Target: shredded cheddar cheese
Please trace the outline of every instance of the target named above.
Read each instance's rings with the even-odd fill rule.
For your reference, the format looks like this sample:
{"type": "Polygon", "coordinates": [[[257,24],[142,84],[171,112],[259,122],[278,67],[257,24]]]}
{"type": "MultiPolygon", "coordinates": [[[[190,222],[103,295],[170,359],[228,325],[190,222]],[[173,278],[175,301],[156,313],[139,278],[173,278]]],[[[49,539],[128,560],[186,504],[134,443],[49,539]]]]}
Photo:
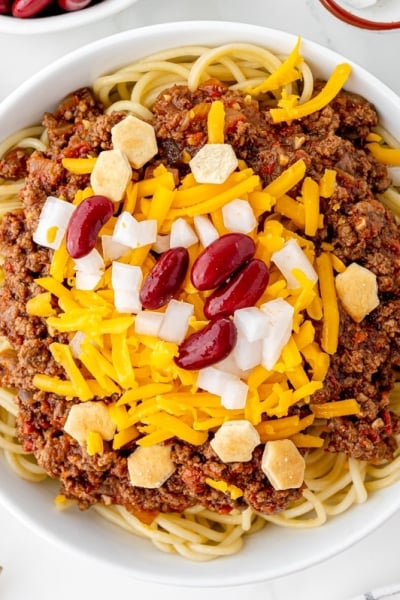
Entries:
{"type": "MultiPolygon", "coordinates": [[[[157,221],[157,235],[168,236],[176,219],[183,218],[193,227],[193,217],[206,215],[220,236],[228,232],[223,216],[223,207],[236,198],[246,200],[257,218],[269,211],[260,233],[252,235],[256,245],[256,257],[264,261],[270,270],[269,282],[256,307],[283,297],[294,309],[292,332],[275,365],[269,371],[260,364],[246,373],[247,399],[243,409],[229,409],[223,406],[219,396],[199,389],[197,383],[198,373],[179,368],[174,360],[178,351],[178,344],[140,333],[135,330],[136,314],[120,314],[115,307],[112,285],[112,261],[105,258],[104,275],[92,291],[77,288],[74,264],[66,249],[65,240],[53,254],[49,275],[35,280],[45,291],[27,303],[28,313],[46,318],[49,331],[67,334],[71,340],[78,334],[79,345],[53,343],[50,347],[53,357],[64,369],[66,379],[39,374],[34,377],[34,384],[38,389],[83,401],[104,397],[110,398],[107,408],[116,431],[110,445],[116,451],[131,443],[144,448],[175,438],[199,447],[227,421],[245,419],[258,431],[261,442],[290,438],[298,447],[320,447],[324,441],[315,433],[307,433],[307,429],[322,415],[323,405],[310,405],[312,413],[302,418],[288,413],[293,406],[309,404],[313,394],[322,387],[329,365],[329,355],[335,351],[338,332],[338,316],[333,309],[337,304],[333,283],[333,270],[340,271],[341,263],[327,250],[317,258],[312,238],[323,224],[319,197],[329,197],[335,190],[335,171],[326,170],[319,183],[306,175],[306,162],[299,160],[284,170],[275,180],[263,187],[259,176],[242,161],[223,183],[198,183],[191,172],[180,182],[161,164],[149,178],[136,182],[129,181],[120,207],[140,220],[151,219],[157,221]],[[318,284],[308,278],[301,269],[293,269],[293,275],[300,285],[293,290],[270,258],[289,240],[297,241],[310,263],[319,272],[318,284]],[[317,343],[312,320],[322,320],[323,346],[317,343]],[[302,193],[295,198],[289,195],[296,185],[302,193]],[[58,311],[53,309],[52,296],[58,303],[58,311]],[[281,220],[282,216],[290,223],[286,228],[281,220]]],[[[201,292],[192,285],[188,271],[177,299],[192,305],[194,309],[188,325],[188,335],[205,327],[204,306],[209,292],[201,292]]],[[[253,95],[285,85],[300,77],[299,40],[293,52],[277,71],[266,80],[263,88],[252,90],[253,95]]],[[[207,119],[208,143],[224,144],[225,109],[221,101],[213,101],[209,109],[207,119]]],[[[138,267],[145,276],[155,263],[148,244],[125,252],[119,262],[138,267]]],[[[299,114],[327,101],[348,71],[343,67],[316,99],[301,108],[294,105],[284,118],[299,114]]],[[[63,166],[73,173],[91,173],[96,159],[63,159],[63,166]]],[[[87,452],[92,455],[103,453],[105,443],[96,431],[89,431],[86,440],[87,452]]],[[[207,484],[235,499],[244,493],[225,482],[208,479],[207,484]]],[[[200,251],[201,243],[189,246],[189,270],[200,251]]],[[[73,204],[78,204],[93,193],[90,187],[77,193],[73,204]]],[[[114,216],[101,230],[100,235],[112,235],[116,220],[114,216]]],[[[341,410],[356,410],[349,399],[341,410]]],[[[338,414],[337,402],[331,413],[338,414]]]]}
{"type": "Polygon", "coordinates": [[[49,347],[54,359],[60,364],[62,365],[71,381],[75,395],[83,401],[88,400],[92,397],[92,393],[87,381],[83,375],[75,362],[70,349],[69,346],[54,342],[49,347]]]}
{"type": "Polygon", "coordinates": [[[275,208],[275,212],[284,216],[291,219],[294,224],[300,228],[304,229],[305,225],[305,205],[285,194],[284,194],[276,200],[275,208]]]}
{"type": "Polygon", "coordinates": [[[390,148],[376,142],[371,142],[366,144],[366,146],[372,155],[380,162],[387,165],[400,165],[400,149],[396,148],[390,148]]]}
{"type": "Polygon", "coordinates": [[[311,404],[310,407],[312,411],[316,418],[325,418],[325,419],[349,415],[354,415],[359,414],[361,409],[358,403],[355,399],[347,399],[345,400],[341,400],[330,402],[323,403],[319,404],[311,404]]]}
{"type": "Polygon", "coordinates": [[[96,157],[90,158],[63,158],[61,162],[63,167],[72,173],[80,175],[81,174],[89,174],[92,172],[97,159],[96,157]]]}
{"type": "Polygon", "coordinates": [[[304,205],[304,230],[306,235],[311,236],[315,235],[320,224],[320,215],[319,204],[320,198],[319,185],[310,177],[306,177],[303,182],[302,189],[302,197],[304,205]]]}
{"type": "Polygon", "coordinates": [[[306,169],[306,165],[304,161],[300,159],[281,173],[278,177],[265,187],[264,192],[269,194],[275,198],[279,198],[289,191],[298,183],[303,179],[306,169]]]}
{"type": "Polygon", "coordinates": [[[301,78],[301,73],[297,67],[303,62],[303,58],[300,53],[301,38],[299,37],[293,49],[284,62],[259,85],[253,88],[249,88],[247,92],[255,96],[265,92],[277,90],[301,78]]]}
{"type": "Polygon", "coordinates": [[[298,119],[311,114],[325,107],[335,97],[345,84],[351,72],[351,66],[347,63],[343,63],[336,66],[334,70],[323,88],[318,94],[302,104],[298,104],[295,98],[291,97],[288,102],[284,93],[281,100],[278,104],[279,108],[271,109],[271,116],[275,124],[284,121],[290,121],[294,119],[298,119]]]}
{"type": "Polygon", "coordinates": [[[297,433],[289,437],[296,446],[304,448],[321,448],[323,445],[323,440],[321,437],[311,434],[297,433]]]}
{"type": "Polygon", "coordinates": [[[215,489],[221,492],[229,494],[233,500],[237,499],[243,496],[243,491],[238,487],[232,484],[228,484],[228,483],[222,480],[217,481],[207,477],[205,480],[206,484],[215,489]]]}
{"type": "Polygon", "coordinates": [[[260,184],[259,176],[253,174],[231,187],[207,200],[186,208],[178,209],[172,209],[170,212],[171,219],[175,219],[181,217],[193,217],[197,215],[206,214],[213,212],[233,200],[257,189],[260,184]]]}
{"type": "Polygon", "coordinates": [[[324,315],[322,337],[322,346],[325,351],[330,354],[334,354],[337,348],[339,328],[339,312],[334,280],[332,263],[329,253],[323,252],[316,260],[324,315]]]}
{"type": "Polygon", "coordinates": [[[324,198],[330,198],[335,190],[336,180],[336,171],[332,169],[325,169],[325,170],[320,180],[319,184],[320,192],[320,196],[324,198]]]}
{"type": "Polygon", "coordinates": [[[224,144],[224,135],[225,113],[224,105],[222,101],[217,100],[212,102],[208,115],[207,124],[208,139],[208,143],[215,144],[224,144]]]}
{"type": "Polygon", "coordinates": [[[51,303],[51,296],[50,292],[44,292],[29,299],[26,305],[26,309],[29,315],[42,317],[46,317],[51,316],[56,314],[55,310],[51,303]]]}
{"type": "Polygon", "coordinates": [[[87,451],[89,455],[102,454],[103,452],[103,439],[101,435],[96,431],[92,431],[88,433],[86,442],[87,444],[87,451]]]}

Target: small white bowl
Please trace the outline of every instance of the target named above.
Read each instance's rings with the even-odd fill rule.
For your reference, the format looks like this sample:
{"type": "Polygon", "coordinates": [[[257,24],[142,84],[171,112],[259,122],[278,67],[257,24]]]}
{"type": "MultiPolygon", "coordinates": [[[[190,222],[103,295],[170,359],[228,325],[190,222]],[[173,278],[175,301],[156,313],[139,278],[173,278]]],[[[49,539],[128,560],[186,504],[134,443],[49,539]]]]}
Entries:
{"type": "MultiPolygon", "coordinates": [[[[69,509],[60,513],[54,508],[54,499],[58,486],[51,482],[31,484],[18,478],[0,454],[0,502],[27,525],[48,538],[105,565],[111,565],[136,578],[155,583],[197,587],[216,586],[224,587],[268,580],[302,570],[341,552],[370,533],[399,509],[400,482],[374,493],[365,503],[354,506],[346,512],[331,519],[325,525],[315,529],[288,529],[270,524],[262,531],[246,538],[245,547],[237,554],[205,563],[191,562],[177,555],[163,553],[146,540],[134,536],[107,522],[92,511],[85,512],[69,509]]],[[[297,40],[295,35],[247,24],[216,21],[186,22],[155,25],[123,32],[87,45],[56,61],[24,83],[0,104],[0,131],[3,138],[23,127],[40,121],[44,111],[53,110],[65,94],[85,85],[90,85],[97,76],[108,73],[136,59],[165,49],[182,45],[216,45],[232,42],[249,42],[265,46],[279,54],[288,54],[297,40]]],[[[376,106],[383,123],[395,137],[400,138],[400,99],[396,94],[359,66],[352,63],[352,73],[345,87],[366,96],[376,106]]],[[[302,39],[302,53],[317,76],[327,78],[337,64],[345,61],[344,57],[315,43],[302,39]]]]}
{"type": "Polygon", "coordinates": [[[116,14],[133,4],[138,0],[103,0],[100,2],[89,6],[80,10],[68,12],[53,16],[25,18],[23,19],[5,15],[0,15],[0,32],[10,34],[32,34],[53,33],[59,31],[80,27],[98,21],[116,14]]]}
{"type": "Polygon", "coordinates": [[[350,0],[320,0],[321,4],[337,18],[353,26],[363,29],[378,31],[386,31],[400,29],[400,3],[396,0],[379,0],[367,4],[366,2],[357,2],[350,0]]]}

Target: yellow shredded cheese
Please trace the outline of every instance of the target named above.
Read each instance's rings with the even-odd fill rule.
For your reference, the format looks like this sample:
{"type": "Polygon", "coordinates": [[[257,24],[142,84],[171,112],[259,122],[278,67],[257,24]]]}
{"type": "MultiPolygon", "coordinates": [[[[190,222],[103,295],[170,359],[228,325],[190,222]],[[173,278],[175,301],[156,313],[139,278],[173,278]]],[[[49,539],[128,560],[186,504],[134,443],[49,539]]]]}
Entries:
{"type": "Polygon", "coordinates": [[[320,216],[319,203],[320,199],[319,186],[311,177],[305,177],[302,186],[302,197],[304,205],[304,217],[305,225],[304,230],[306,235],[310,236],[314,236],[316,233],[320,223],[320,216]]]}
{"type": "Polygon", "coordinates": [[[160,429],[170,434],[170,437],[176,437],[196,446],[201,445],[207,440],[208,436],[207,432],[200,432],[195,430],[180,419],[163,411],[160,411],[144,418],[144,422],[157,426],[160,429]]]}
{"type": "Polygon", "coordinates": [[[295,225],[300,228],[304,229],[305,225],[305,208],[303,204],[287,195],[285,193],[277,199],[274,208],[275,212],[284,216],[292,220],[295,225]]]}
{"type": "Polygon", "coordinates": [[[252,176],[253,174],[252,169],[242,169],[244,170],[232,172],[222,184],[199,184],[194,181],[193,185],[183,185],[175,191],[175,193],[172,205],[173,208],[185,208],[196,205],[203,201],[211,201],[216,195],[229,190],[235,185],[240,183],[252,176]]]}
{"type": "Polygon", "coordinates": [[[246,91],[252,95],[258,95],[265,92],[277,90],[301,78],[302,77],[301,72],[296,68],[303,62],[303,58],[300,53],[301,38],[299,36],[292,51],[283,63],[275,70],[259,85],[253,88],[248,88],[246,91]]]}
{"type": "MultiPolygon", "coordinates": [[[[70,380],[64,380],[54,376],[50,376],[39,373],[34,375],[33,384],[37,389],[69,398],[73,398],[76,392],[75,388],[70,380]]],[[[98,385],[97,381],[93,379],[85,379],[92,393],[91,399],[96,396],[102,396],[104,393],[104,389],[98,385]]]]}
{"type": "Polygon", "coordinates": [[[189,207],[178,209],[171,209],[169,214],[173,220],[179,217],[191,217],[210,213],[220,208],[229,202],[235,199],[244,196],[242,195],[253,191],[260,185],[260,178],[256,175],[251,175],[233,186],[209,199],[189,207]]]}
{"type": "Polygon", "coordinates": [[[323,438],[315,435],[309,434],[298,433],[291,436],[290,438],[294,443],[297,447],[308,448],[318,448],[322,447],[324,443],[323,438]]]}
{"type": "Polygon", "coordinates": [[[97,159],[96,157],[91,157],[87,158],[63,158],[61,162],[63,167],[72,173],[77,174],[90,174],[93,169],[97,159]]]}
{"type": "Polygon", "coordinates": [[[366,141],[371,142],[381,142],[382,140],[382,136],[375,132],[371,132],[367,135],[366,140],[366,141]]]}
{"type": "Polygon", "coordinates": [[[291,102],[291,104],[285,103],[284,100],[279,103],[280,107],[271,109],[270,113],[274,123],[278,123],[284,121],[290,121],[294,119],[298,119],[311,114],[323,108],[332,101],[345,84],[351,72],[351,66],[347,63],[343,63],[336,66],[322,90],[309,100],[301,104],[291,102]]]}
{"type": "Polygon", "coordinates": [[[387,165],[393,165],[400,166],[400,149],[396,148],[390,148],[380,144],[376,142],[367,143],[366,146],[372,155],[380,162],[387,165]]]}
{"type": "Polygon", "coordinates": [[[265,443],[270,440],[283,439],[289,438],[307,428],[313,423],[315,416],[312,414],[300,419],[297,415],[294,417],[283,417],[279,419],[271,419],[262,421],[256,428],[260,436],[261,442],[265,443]]]}
{"type": "Polygon", "coordinates": [[[174,175],[164,167],[164,169],[154,174],[157,176],[144,179],[138,182],[137,187],[137,198],[148,197],[152,197],[156,191],[160,186],[166,187],[168,189],[172,190],[175,188],[174,175]]]}
{"type": "Polygon", "coordinates": [[[82,351],[79,356],[79,359],[84,365],[88,371],[95,379],[106,394],[118,393],[120,389],[118,386],[118,376],[112,363],[91,343],[83,342],[82,345],[82,351]]]}
{"type": "Polygon", "coordinates": [[[63,240],[60,246],[55,250],[51,261],[50,270],[50,276],[60,283],[65,279],[73,276],[73,263],[71,258],[69,255],[66,247],[65,240],[63,240]]]}
{"type": "Polygon", "coordinates": [[[313,413],[316,418],[322,418],[326,419],[343,416],[352,415],[356,415],[360,413],[360,406],[355,399],[347,399],[317,404],[310,404],[310,407],[313,413]]]}
{"type": "Polygon", "coordinates": [[[336,183],[336,171],[332,169],[325,169],[325,170],[320,180],[319,184],[320,192],[320,196],[324,198],[330,198],[334,192],[336,183]]]}
{"type": "Polygon", "coordinates": [[[140,434],[137,428],[133,426],[131,426],[119,431],[114,435],[113,442],[112,446],[114,450],[118,450],[123,447],[127,444],[133,441],[138,438],[140,434]]]}
{"type": "Polygon", "coordinates": [[[243,491],[238,487],[232,484],[228,484],[228,483],[222,480],[214,480],[208,477],[205,480],[206,484],[218,491],[229,494],[233,500],[237,499],[243,496],[243,491]]]}
{"type": "Polygon", "coordinates": [[[65,495],[61,494],[57,494],[54,499],[54,503],[57,505],[61,505],[61,506],[67,503],[67,499],[65,495]]]}
{"type": "Polygon", "coordinates": [[[224,105],[221,100],[217,100],[212,102],[208,115],[207,122],[208,143],[213,144],[224,144],[224,135],[225,113],[224,105]]]}
{"type": "Polygon", "coordinates": [[[28,314],[33,316],[46,317],[51,316],[57,314],[51,303],[51,296],[50,292],[44,292],[29,299],[26,304],[26,309],[28,314]]]}
{"type": "Polygon", "coordinates": [[[52,277],[42,277],[36,279],[35,283],[50,292],[59,299],[63,299],[64,298],[71,301],[71,303],[75,304],[70,290],[63,285],[63,284],[52,277]]]}
{"type": "Polygon", "coordinates": [[[74,360],[69,346],[56,342],[50,344],[49,348],[53,357],[65,370],[71,382],[76,396],[83,401],[88,400],[92,397],[92,393],[87,381],[82,374],[74,360]]]}
{"type": "Polygon", "coordinates": [[[87,436],[86,445],[87,443],[87,451],[90,456],[97,454],[103,454],[104,449],[102,436],[96,431],[90,431],[87,436]]]}
{"type": "Polygon", "coordinates": [[[322,339],[322,348],[329,354],[335,354],[338,345],[339,323],[339,312],[335,286],[332,263],[329,253],[323,252],[316,260],[319,279],[319,283],[322,301],[324,318],[323,322],[322,339]]]}
{"type": "Polygon", "coordinates": [[[268,194],[277,198],[281,197],[293,188],[298,183],[303,179],[306,169],[306,163],[301,159],[300,159],[285,170],[275,179],[265,187],[263,191],[268,194]]]}

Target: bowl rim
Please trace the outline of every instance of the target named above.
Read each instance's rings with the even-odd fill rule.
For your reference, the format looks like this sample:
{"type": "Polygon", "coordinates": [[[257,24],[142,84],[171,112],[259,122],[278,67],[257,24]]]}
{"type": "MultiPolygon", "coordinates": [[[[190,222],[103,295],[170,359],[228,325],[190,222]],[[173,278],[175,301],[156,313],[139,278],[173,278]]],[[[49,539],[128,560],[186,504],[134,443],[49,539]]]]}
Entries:
{"type": "MultiPolygon", "coordinates": [[[[155,583],[192,587],[217,587],[248,584],[265,581],[292,574],[328,559],[350,547],[381,525],[399,509],[397,495],[400,489],[400,482],[369,497],[368,502],[357,506],[329,521],[322,528],[302,530],[298,541],[298,530],[289,530],[268,524],[269,531],[279,530],[279,535],[272,549],[264,531],[246,538],[246,548],[236,555],[205,563],[187,562],[180,556],[161,553],[149,542],[126,533],[93,514],[79,515],[73,510],[61,513],[43,511],[43,503],[52,504],[49,495],[54,488],[50,482],[31,487],[30,494],[26,493],[27,482],[18,479],[0,456],[0,481],[9,481],[0,490],[0,502],[20,520],[39,534],[56,543],[88,557],[90,543],[97,553],[92,558],[106,565],[111,565],[138,579],[155,583]],[[284,556],[292,546],[302,550],[290,560],[275,560],[274,555],[284,556]],[[74,531],[85,530],[86,519],[88,524],[86,530],[85,545],[77,545],[74,531]],[[103,546],[105,530],[107,537],[107,550],[103,546]],[[254,564],[249,558],[263,557],[254,564]],[[346,531],[345,543],[342,533],[346,531]]],[[[9,116],[15,114],[21,126],[32,124],[22,119],[40,118],[45,110],[50,110],[63,95],[84,83],[89,85],[98,74],[105,73],[139,57],[169,46],[200,43],[212,45],[229,41],[248,41],[261,44],[281,53],[290,51],[299,36],[290,33],[266,27],[230,21],[204,21],[198,20],[163,23],[124,31],[90,43],[58,59],[24,82],[0,104],[0,124],[4,125],[3,133],[4,137],[16,129],[9,116]],[[43,90],[48,85],[53,101],[43,97],[43,90]],[[56,91],[52,91],[52,83],[56,75],[60,84],[56,91]],[[36,102],[40,108],[38,114],[32,107],[36,102]],[[82,69],[79,75],[71,66],[82,69]],[[71,79],[59,76],[70,74],[71,79]]],[[[400,99],[393,91],[364,69],[330,49],[310,40],[302,39],[302,52],[312,67],[315,61],[324,73],[331,72],[334,65],[344,60],[353,66],[348,88],[361,86],[369,96],[382,100],[384,114],[400,113],[400,99]]],[[[400,137],[400,119],[395,133],[400,137]]]]}
{"type": "Polygon", "coordinates": [[[0,32],[7,34],[30,34],[52,33],[77,27],[81,27],[87,24],[96,22],[111,16],[126,9],[138,1],[136,0],[104,0],[97,4],[89,6],[78,11],[67,12],[53,16],[42,17],[23,19],[13,17],[9,15],[0,15],[0,32]]]}

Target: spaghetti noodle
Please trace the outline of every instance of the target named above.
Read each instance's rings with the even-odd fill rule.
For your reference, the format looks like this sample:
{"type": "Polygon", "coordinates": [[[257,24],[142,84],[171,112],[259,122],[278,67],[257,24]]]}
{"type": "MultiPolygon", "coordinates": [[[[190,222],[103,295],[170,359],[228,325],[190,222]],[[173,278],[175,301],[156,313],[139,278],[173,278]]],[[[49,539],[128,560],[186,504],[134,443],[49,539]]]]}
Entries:
{"type": "MultiPolygon", "coordinates": [[[[381,460],[378,465],[348,457],[344,452],[327,452],[322,445],[327,419],[289,413],[290,406],[305,398],[305,406],[322,385],[328,366],[311,330],[313,319],[320,320],[324,307],[331,306],[332,297],[314,294],[305,277],[302,295],[290,298],[300,316],[295,336],[284,350],[283,363],[268,379],[261,369],[254,368],[248,380],[254,383],[252,390],[262,389],[264,402],[249,396],[245,409],[231,412],[232,418],[247,418],[257,427],[262,441],[291,437],[303,449],[306,457],[305,486],[300,496],[277,514],[262,514],[250,507],[233,508],[227,515],[197,504],[178,513],[160,513],[150,519],[115,503],[112,507],[98,503],[93,507],[103,517],[136,535],[147,538],[161,551],[174,552],[195,561],[208,560],[240,551],[245,535],[261,530],[268,521],[284,527],[304,528],[321,526],[329,518],[365,501],[371,492],[388,485],[400,477],[400,450],[396,447],[392,457],[381,460]],[[303,353],[316,372],[320,372],[321,386],[308,388],[309,382],[301,365],[289,367],[299,349],[308,348],[303,353]],[[262,413],[275,418],[261,419],[262,413]],[[289,372],[286,379],[281,372],[289,372]]],[[[302,106],[307,115],[307,104],[318,89],[322,100],[329,91],[316,87],[310,68],[299,52],[300,41],[288,58],[277,56],[265,49],[250,44],[228,44],[217,49],[199,46],[176,47],[131,64],[111,74],[98,78],[92,83],[95,97],[105,106],[105,114],[112,115],[122,111],[151,122],[154,117],[153,108],[160,95],[175,86],[186,86],[192,94],[211,79],[225,84],[234,93],[243,94],[244,106],[252,97],[262,102],[266,110],[278,106],[290,116],[294,106],[302,106]]],[[[285,170],[285,154],[280,155],[282,174],[267,185],[246,192],[258,217],[269,210],[276,219],[268,220],[264,232],[272,244],[285,233],[299,240],[305,251],[314,260],[315,246],[299,232],[304,227],[306,205],[315,215],[308,222],[320,227],[312,198],[308,203],[298,201],[299,193],[307,194],[307,188],[291,196],[288,193],[304,178],[304,172],[297,175],[293,169],[285,170]],[[277,199],[276,210],[267,209],[272,197],[277,199]]],[[[17,440],[18,409],[13,391],[3,387],[0,394],[0,447],[12,470],[29,481],[39,481],[47,476],[45,471],[28,455],[17,440]]],[[[167,394],[153,394],[146,405],[146,397],[141,398],[141,403],[130,400],[130,415],[137,413],[126,426],[119,422],[119,433],[125,432],[127,441],[134,428],[142,423],[141,438],[160,441],[172,438],[170,430],[165,438],[165,429],[157,430],[157,419],[154,418],[154,397],[163,411],[164,425],[168,417],[177,424],[175,399],[167,394]]],[[[207,436],[212,433],[228,418],[225,410],[211,402],[206,409],[191,402],[191,421],[183,410],[185,427],[189,424],[195,433],[207,436]]],[[[17,133],[0,145],[0,157],[17,147],[45,153],[48,147],[47,129],[35,126],[17,133]]],[[[187,178],[179,189],[181,197],[164,217],[167,224],[160,233],[168,233],[168,219],[195,214],[197,204],[187,178]]],[[[22,206],[19,196],[24,180],[11,183],[5,179],[0,182],[0,206],[1,216],[22,206]]],[[[268,289],[270,297],[291,297],[278,275],[272,273],[268,289]]],[[[393,212],[400,214],[399,192],[391,187],[379,196],[393,212]]],[[[222,232],[220,205],[215,208],[215,189],[208,202],[212,206],[213,225],[222,232]]],[[[396,382],[391,393],[390,409],[394,414],[400,414],[399,382],[396,382]]],[[[339,258],[327,252],[323,254],[325,263],[331,265],[332,273],[345,267],[339,258]]],[[[124,201],[125,207],[139,203],[145,213],[149,196],[139,194],[134,200],[128,196],[124,201]]],[[[322,333],[331,349],[332,310],[329,309],[329,330],[322,333]]],[[[146,359],[151,353],[144,353],[136,374],[146,373],[146,359]]],[[[392,146],[396,143],[377,127],[376,135],[392,146]]],[[[71,502],[61,495],[55,500],[61,509],[71,502]]],[[[114,348],[105,348],[105,356],[112,364],[114,348]]],[[[96,296],[94,292],[90,299],[100,302],[108,296],[105,292],[96,296]]],[[[59,385],[54,379],[41,379],[41,385],[59,385]]],[[[330,290],[325,267],[319,273],[330,290]]],[[[194,384],[194,380],[188,375],[185,390],[194,384]]],[[[198,315],[192,325],[200,328],[202,320],[198,315]]],[[[199,297],[192,295],[196,310],[199,310],[199,297]]],[[[91,191],[78,192],[80,200],[91,191]]],[[[5,354],[11,348],[4,339],[5,354]]],[[[221,483],[217,479],[215,482],[217,493],[221,483]]],[[[115,339],[125,344],[124,338],[116,336],[115,339]]],[[[245,177],[246,164],[239,175],[245,177]]],[[[68,321],[68,309],[63,309],[68,321]]],[[[325,105],[332,99],[326,96],[325,105]]],[[[142,378],[150,385],[151,379],[142,378]]]]}

